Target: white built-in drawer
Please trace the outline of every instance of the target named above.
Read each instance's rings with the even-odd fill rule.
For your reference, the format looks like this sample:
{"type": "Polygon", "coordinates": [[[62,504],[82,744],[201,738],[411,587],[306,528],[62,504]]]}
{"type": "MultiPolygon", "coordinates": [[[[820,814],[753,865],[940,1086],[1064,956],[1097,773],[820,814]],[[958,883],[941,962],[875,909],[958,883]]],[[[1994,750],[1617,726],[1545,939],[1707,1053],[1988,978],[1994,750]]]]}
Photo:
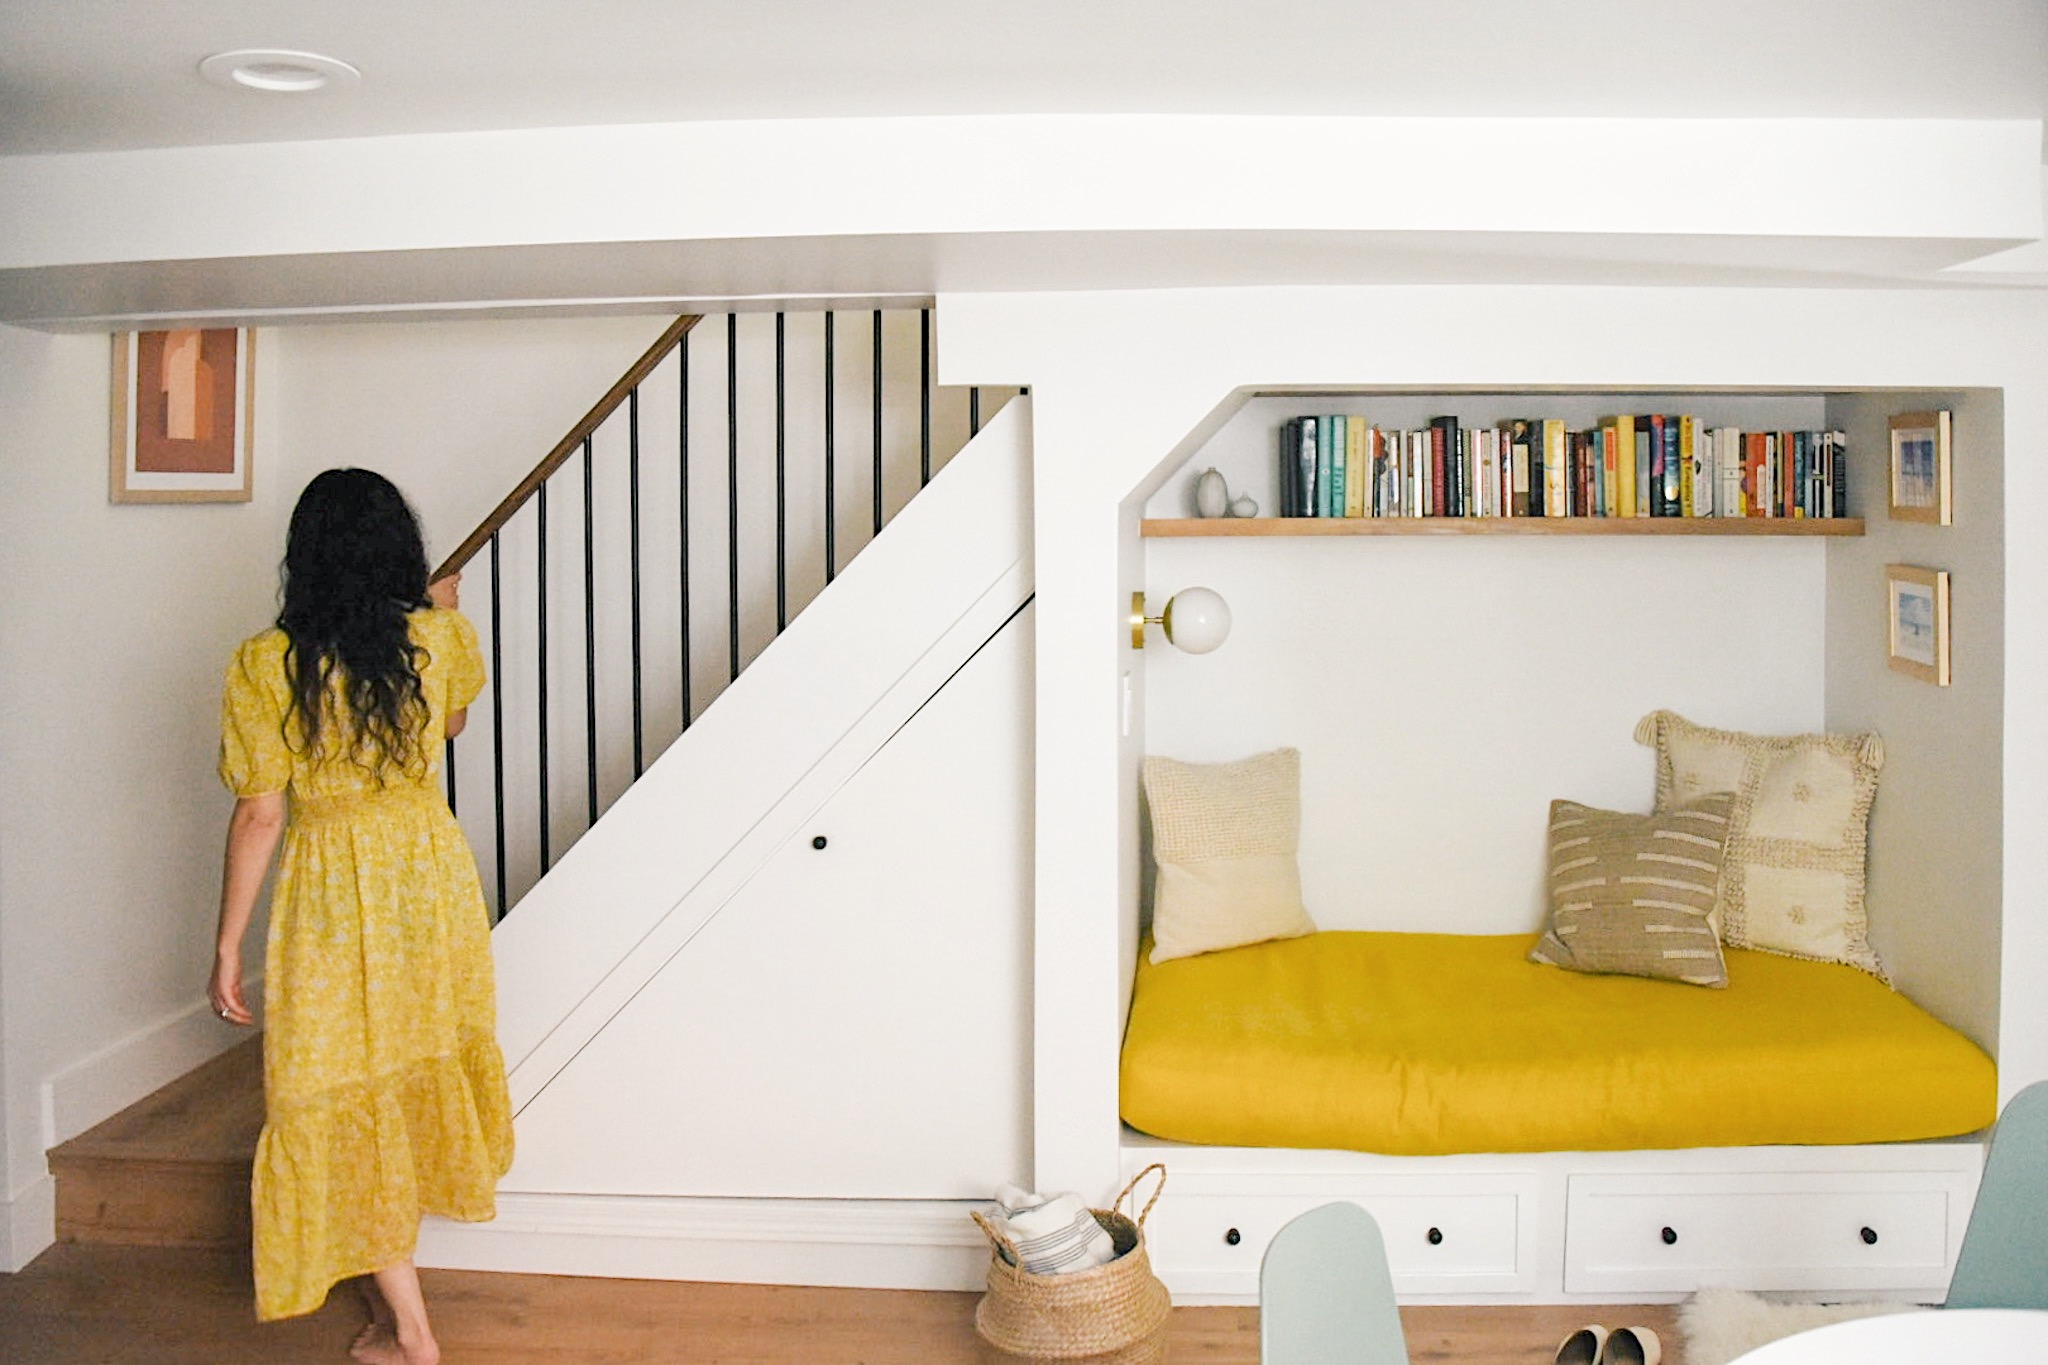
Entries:
{"type": "Polygon", "coordinates": [[[1513,1188],[1461,1193],[1399,1193],[1382,1190],[1306,1193],[1166,1193],[1147,1222],[1146,1235],[1155,1269],[1176,1291],[1189,1294],[1256,1294],[1258,1267],[1269,1241],[1291,1218],[1338,1197],[1360,1205],[1375,1217],[1385,1242],[1396,1292],[1418,1294],[1510,1292],[1527,1288],[1533,1276],[1526,1244],[1525,1192],[1513,1188]]]}
{"type": "Polygon", "coordinates": [[[1564,1288],[1569,1292],[1684,1292],[1709,1285],[1759,1289],[1926,1290],[1938,1295],[1946,1285],[1971,1191],[1968,1173],[1931,1171],[1834,1174],[1807,1172],[1571,1176],[1568,1185],[1564,1288]]]}

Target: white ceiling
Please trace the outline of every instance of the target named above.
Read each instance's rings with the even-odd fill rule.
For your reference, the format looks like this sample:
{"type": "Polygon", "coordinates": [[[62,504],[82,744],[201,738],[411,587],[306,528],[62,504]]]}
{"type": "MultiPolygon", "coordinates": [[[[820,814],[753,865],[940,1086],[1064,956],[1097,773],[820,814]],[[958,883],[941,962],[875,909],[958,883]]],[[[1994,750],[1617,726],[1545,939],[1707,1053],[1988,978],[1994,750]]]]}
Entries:
{"type": "Polygon", "coordinates": [[[2039,118],[2048,108],[2048,4],[2041,0],[1134,0],[840,0],[0,0],[0,155],[636,122],[922,114],[1154,112],[1774,117],[2039,118]],[[356,89],[291,98],[219,89],[201,82],[196,65],[210,53],[247,46],[312,50],[353,62],[364,74],[356,89]]]}
{"type": "MultiPolygon", "coordinates": [[[[2048,287],[2048,244],[2011,233],[1378,232],[1370,214],[1322,236],[1282,231],[1107,236],[1048,219],[1032,231],[948,236],[940,216],[902,237],[839,229],[797,242],[663,231],[643,239],[520,235],[503,215],[450,251],[422,231],[413,240],[290,248],[242,243],[243,235],[209,234],[207,215],[175,214],[150,230],[152,246],[26,259],[23,223],[58,233],[64,241],[111,215],[117,184],[177,183],[182,157],[170,148],[225,147],[253,172],[268,154],[298,166],[314,151],[252,145],[357,138],[346,146],[366,166],[402,163],[396,135],[885,116],[1193,114],[1714,119],[1780,161],[1777,125],[1745,119],[2040,120],[2048,116],[2048,0],[0,0],[0,173],[42,184],[41,170],[84,160],[106,181],[67,198],[20,190],[0,204],[0,320],[77,328],[226,314],[275,321],[407,311],[671,306],[678,298],[1170,285],[1510,282],[1857,284],[2048,287]],[[207,85],[197,73],[208,54],[253,46],[320,52],[355,64],[360,85],[305,96],[274,96],[207,85]],[[47,154],[141,151],[169,183],[94,159],[47,154]]],[[[1656,157],[1620,163],[1606,188],[1475,180],[1474,194],[1663,194],[1656,157]]],[[[361,204],[322,207],[281,192],[254,217],[351,225],[361,204]]],[[[1949,193],[1958,168],[1897,157],[1901,193],[1949,193]]],[[[996,147],[957,178],[962,195],[1015,149],[996,147]]],[[[1066,163],[1019,165],[1011,178],[1057,187],[1066,163]]],[[[1840,164],[1815,163],[1813,194],[1840,193],[1840,164]]],[[[506,204],[521,202],[533,169],[490,185],[506,204]]],[[[1260,167],[1238,166],[1238,178],[1259,185],[1260,167]]]]}

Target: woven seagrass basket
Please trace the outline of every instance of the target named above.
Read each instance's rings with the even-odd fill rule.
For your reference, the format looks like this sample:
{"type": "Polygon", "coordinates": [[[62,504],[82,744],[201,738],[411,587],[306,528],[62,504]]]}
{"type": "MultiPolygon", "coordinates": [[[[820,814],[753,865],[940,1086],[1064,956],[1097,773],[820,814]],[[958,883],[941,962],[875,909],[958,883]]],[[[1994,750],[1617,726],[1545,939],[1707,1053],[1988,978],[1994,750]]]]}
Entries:
{"type": "Polygon", "coordinates": [[[1097,1222],[1110,1234],[1116,1254],[1110,1262],[1086,1270],[1062,1274],[1035,1274],[1024,1270],[1007,1238],[977,1210],[969,1214],[992,1243],[987,1287],[976,1311],[976,1330],[988,1343],[1008,1353],[1058,1360],[1105,1358],[1104,1365],[1151,1365],[1165,1359],[1165,1324],[1171,1302],[1166,1288],[1152,1272],[1143,1239],[1143,1225],[1165,1184],[1165,1167],[1155,1162],[1134,1176],[1109,1209],[1090,1209],[1097,1222]],[[1122,1210],[1142,1180],[1156,1172],[1159,1182],[1135,1219],[1122,1210]]]}

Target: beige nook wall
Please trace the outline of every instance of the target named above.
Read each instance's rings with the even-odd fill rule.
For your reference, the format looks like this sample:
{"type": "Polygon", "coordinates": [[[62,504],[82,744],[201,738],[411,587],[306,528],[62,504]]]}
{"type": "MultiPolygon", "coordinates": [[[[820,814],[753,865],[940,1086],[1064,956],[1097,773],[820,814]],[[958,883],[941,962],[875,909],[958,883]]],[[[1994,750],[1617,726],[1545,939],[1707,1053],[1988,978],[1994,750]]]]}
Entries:
{"type": "Polygon", "coordinates": [[[0,1068],[4,1080],[6,1234],[0,1268],[19,1266],[50,1240],[50,1189],[42,1152],[186,1070],[234,1038],[208,1015],[203,998],[217,898],[219,848],[230,802],[214,778],[219,675],[232,645],[275,615],[276,564],[291,501],[310,474],[335,463],[367,464],[392,476],[415,498],[433,549],[451,546],[616,378],[662,327],[662,319],[623,319],[340,327],[263,331],[258,342],[255,500],[245,505],[111,506],[107,497],[109,344],[106,336],[45,334],[0,326],[0,756],[8,780],[0,803],[0,1068]]]}
{"type": "MultiPolygon", "coordinates": [[[[1876,730],[1886,741],[1887,757],[1871,822],[1868,900],[1873,943],[1900,988],[2001,1056],[1998,1024],[2003,993],[2027,994],[2025,981],[2001,982],[1995,970],[2003,942],[2004,801],[2007,667],[2006,499],[2008,436],[2004,395],[1995,389],[1844,394],[1830,403],[1830,421],[1845,430],[1856,462],[1852,497],[1869,530],[1864,538],[1830,545],[1828,555],[1827,721],[1831,731],[1876,730]],[[1952,684],[1941,688],[1889,668],[1884,569],[1893,562],[1949,571],[1953,599],[1952,684]],[[1887,515],[1890,416],[1944,408],[1953,414],[1955,519],[1950,527],[1896,520],[1887,515]]],[[[2010,444],[2022,452],[2035,437],[2022,431],[2010,444]]]]}

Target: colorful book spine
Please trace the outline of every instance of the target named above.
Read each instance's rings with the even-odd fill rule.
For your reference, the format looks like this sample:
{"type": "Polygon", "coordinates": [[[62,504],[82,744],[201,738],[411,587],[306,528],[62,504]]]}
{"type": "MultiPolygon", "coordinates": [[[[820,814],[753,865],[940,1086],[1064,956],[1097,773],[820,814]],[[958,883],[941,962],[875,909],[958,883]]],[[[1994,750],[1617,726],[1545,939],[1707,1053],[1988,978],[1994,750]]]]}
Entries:
{"type": "Polygon", "coordinates": [[[1601,483],[1598,515],[1605,517],[1616,517],[1619,492],[1618,441],[1614,424],[1610,421],[1599,425],[1600,443],[1601,483]]]}
{"type": "Polygon", "coordinates": [[[1670,415],[1657,415],[1653,421],[1662,449],[1662,456],[1657,494],[1656,516],[1677,517],[1680,511],[1683,470],[1680,460],[1677,417],[1670,415]]]}
{"type": "Polygon", "coordinates": [[[1712,516],[1711,448],[1697,418],[1686,414],[1680,417],[1680,450],[1683,463],[1683,477],[1681,514],[1687,518],[1712,516]]]}
{"type": "Polygon", "coordinates": [[[1544,516],[1554,518],[1567,516],[1567,471],[1566,428],[1562,419],[1541,419],[1542,461],[1544,480],[1544,516]]]}
{"type": "Polygon", "coordinates": [[[1297,450],[1298,473],[1296,515],[1303,517],[1313,516],[1317,495],[1317,452],[1318,448],[1317,419],[1305,416],[1300,421],[1300,439],[1297,450]]]}
{"type": "Polygon", "coordinates": [[[1282,517],[1294,517],[1297,513],[1297,497],[1299,430],[1300,419],[1288,419],[1280,426],[1277,456],[1279,499],[1275,514],[1282,517]]]}
{"type": "Polygon", "coordinates": [[[1749,434],[1749,449],[1746,456],[1747,475],[1746,480],[1746,491],[1748,499],[1748,515],[1760,518],[1769,517],[1770,465],[1769,451],[1770,443],[1769,432],[1755,432],[1749,434]]]}
{"type": "Polygon", "coordinates": [[[1831,469],[1830,473],[1831,499],[1830,515],[1844,517],[1850,516],[1847,492],[1847,464],[1846,433],[1840,430],[1829,431],[1831,455],[1831,469]]]}
{"type": "Polygon", "coordinates": [[[1526,518],[1531,512],[1530,456],[1529,424],[1526,419],[1512,419],[1504,430],[1509,452],[1510,477],[1507,507],[1507,515],[1526,518]]]}
{"type": "Polygon", "coordinates": [[[1617,475],[1615,516],[1631,519],[1635,514],[1636,490],[1635,431],[1633,419],[1625,416],[1613,419],[1609,427],[1614,433],[1617,475]]]}
{"type": "Polygon", "coordinates": [[[1732,427],[1721,427],[1713,430],[1717,480],[1715,510],[1717,517],[1736,518],[1745,515],[1742,492],[1742,457],[1743,445],[1741,429],[1732,427]]]}
{"type": "Polygon", "coordinates": [[[1342,514],[1350,519],[1367,516],[1369,500],[1368,488],[1369,464],[1367,433],[1369,425],[1361,418],[1352,415],[1346,422],[1345,501],[1342,514]]]}
{"type": "Polygon", "coordinates": [[[1429,427],[1433,434],[1433,451],[1442,455],[1442,485],[1437,489],[1436,514],[1442,516],[1463,516],[1462,446],[1458,419],[1453,416],[1438,416],[1430,419],[1429,427]]]}

